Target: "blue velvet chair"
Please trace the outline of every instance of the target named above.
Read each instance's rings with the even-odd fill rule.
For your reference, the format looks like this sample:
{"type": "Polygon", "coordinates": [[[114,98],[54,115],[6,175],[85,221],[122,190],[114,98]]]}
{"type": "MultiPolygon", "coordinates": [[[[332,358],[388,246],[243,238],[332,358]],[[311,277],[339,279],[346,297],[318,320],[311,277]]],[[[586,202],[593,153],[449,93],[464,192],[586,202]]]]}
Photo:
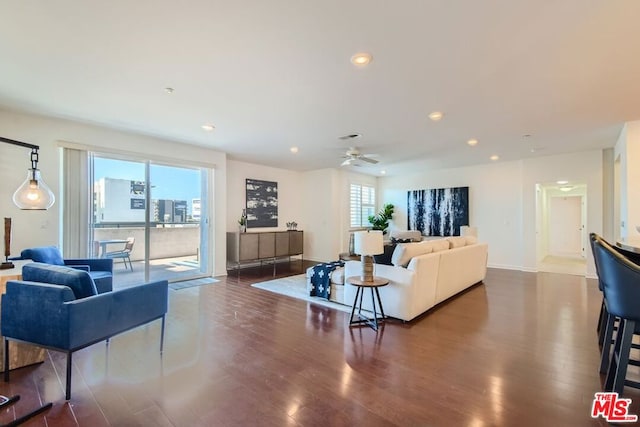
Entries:
{"type": "Polygon", "coordinates": [[[9,381],[9,340],[16,340],[33,344],[49,349],[63,352],[67,354],[65,396],[68,401],[71,396],[72,353],[93,344],[106,340],[115,335],[158,319],[162,320],[160,343],[162,353],[165,319],[168,308],[168,282],[164,280],[152,282],[104,293],[98,293],[94,282],[87,271],[79,270],[64,266],[36,263],[23,265],[22,281],[7,281],[6,292],[1,299],[1,332],[4,337],[5,353],[5,381],[9,381]]]}
{"type": "Polygon", "coordinates": [[[36,262],[54,265],[67,266],[87,271],[95,283],[98,293],[110,292],[113,288],[113,259],[64,259],[59,249],[55,246],[46,246],[26,249],[21,252],[21,256],[13,259],[30,259],[36,262]]]}

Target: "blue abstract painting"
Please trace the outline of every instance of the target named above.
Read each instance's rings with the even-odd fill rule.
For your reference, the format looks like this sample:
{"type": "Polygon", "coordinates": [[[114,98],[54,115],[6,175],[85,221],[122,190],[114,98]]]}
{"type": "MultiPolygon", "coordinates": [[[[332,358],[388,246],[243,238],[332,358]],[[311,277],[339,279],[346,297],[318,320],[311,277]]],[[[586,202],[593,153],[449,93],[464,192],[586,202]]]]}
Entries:
{"type": "Polygon", "coordinates": [[[418,190],[408,191],[407,198],[407,222],[409,230],[419,230],[424,236],[460,236],[460,226],[469,225],[469,187],[450,188],[418,190]]]}

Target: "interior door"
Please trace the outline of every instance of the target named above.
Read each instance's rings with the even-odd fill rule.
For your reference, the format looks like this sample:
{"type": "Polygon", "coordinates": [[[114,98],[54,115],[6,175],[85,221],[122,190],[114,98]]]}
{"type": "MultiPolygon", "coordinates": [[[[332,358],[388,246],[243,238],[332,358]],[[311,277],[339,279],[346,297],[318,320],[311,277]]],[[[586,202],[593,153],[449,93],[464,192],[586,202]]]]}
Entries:
{"type": "Polygon", "coordinates": [[[549,209],[549,251],[551,255],[578,257],[582,256],[582,247],[583,249],[582,236],[583,232],[582,225],[582,196],[564,196],[562,197],[551,197],[549,209]]]}

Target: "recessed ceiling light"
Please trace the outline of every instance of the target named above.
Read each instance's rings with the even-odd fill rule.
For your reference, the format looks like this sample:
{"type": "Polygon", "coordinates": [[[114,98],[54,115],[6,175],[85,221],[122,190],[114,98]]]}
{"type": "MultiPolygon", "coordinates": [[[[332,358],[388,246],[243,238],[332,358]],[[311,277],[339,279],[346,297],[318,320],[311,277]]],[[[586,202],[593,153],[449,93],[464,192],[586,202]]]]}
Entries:
{"type": "Polygon", "coordinates": [[[372,60],[373,59],[371,54],[363,52],[359,53],[355,53],[351,58],[351,61],[354,65],[362,67],[367,66],[372,60]]]}
{"type": "Polygon", "coordinates": [[[203,130],[208,131],[206,132],[210,132],[214,130],[215,130],[215,126],[211,124],[205,124],[201,126],[203,130]]]}
{"type": "Polygon", "coordinates": [[[478,144],[478,140],[476,139],[469,139],[467,142],[468,145],[474,147],[472,146],[476,146],[478,144]]]}
{"type": "Polygon", "coordinates": [[[174,88],[170,87],[167,87],[164,89],[166,93],[171,94],[174,92],[174,88]]]}
{"type": "Polygon", "coordinates": [[[297,146],[292,146],[290,149],[291,153],[298,153],[299,150],[297,146]]]}
{"type": "Polygon", "coordinates": [[[490,160],[495,161],[499,160],[499,156],[497,155],[492,155],[490,158],[490,160]]]}
{"type": "Polygon", "coordinates": [[[563,186],[559,188],[560,190],[564,192],[568,192],[572,190],[574,188],[571,186],[563,186]]]}
{"type": "Polygon", "coordinates": [[[439,111],[435,111],[431,113],[427,116],[433,121],[438,121],[442,119],[443,117],[443,113],[439,111]]]}
{"type": "Polygon", "coordinates": [[[569,183],[569,181],[567,180],[559,180],[555,182],[559,185],[565,185],[569,183]]]}
{"type": "Polygon", "coordinates": [[[386,170],[382,170],[379,172],[383,175],[387,174],[386,173],[386,170]]]}

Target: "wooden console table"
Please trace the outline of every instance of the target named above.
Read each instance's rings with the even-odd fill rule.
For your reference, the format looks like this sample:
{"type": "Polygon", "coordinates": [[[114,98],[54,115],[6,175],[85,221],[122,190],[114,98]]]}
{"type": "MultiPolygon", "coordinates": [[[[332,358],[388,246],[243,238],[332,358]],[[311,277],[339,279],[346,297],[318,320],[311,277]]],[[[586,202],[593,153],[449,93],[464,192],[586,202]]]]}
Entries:
{"type": "MultiPolygon", "coordinates": [[[[45,349],[28,344],[10,341],[10,352],[11,358],[9,362],[10,370],[42,362],[45,360],[45,349]]],[[[12,269],[0,270],[0,294],[6,293],[6,282],[10,280],[21,280],[21,274],[22,266],[30,261],[14,261],[15,267],[12,269]]],[[[0,336],[1,345],[0,346],[0,372],[4,371],[4,339],[0,336]]]]}
{"type": "Polygon", "coordinates": [[[255,232],[227,232],[227,262],[239,269],[243,263],[260,262],[267,260],[274,261],[274,274],[275,272],[275,259],[280,258],[289,257],[303,254],[303,231],[291,231],[255,232]]]}

